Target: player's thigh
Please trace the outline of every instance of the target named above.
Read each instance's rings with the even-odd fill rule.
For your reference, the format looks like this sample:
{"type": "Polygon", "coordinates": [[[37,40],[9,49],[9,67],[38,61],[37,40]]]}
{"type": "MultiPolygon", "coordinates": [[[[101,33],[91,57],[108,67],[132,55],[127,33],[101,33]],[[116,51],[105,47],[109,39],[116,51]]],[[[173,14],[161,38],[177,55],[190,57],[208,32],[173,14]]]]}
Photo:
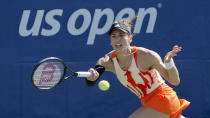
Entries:
{"type": "Polygon", "coordinates": [[[141,106],[143,107],[138,108],[135,112],[131,114],[128,118],[169,118],[170,116],[169,115],[165,115],[165,114],[159,112],[147,107],[141,106]]]}

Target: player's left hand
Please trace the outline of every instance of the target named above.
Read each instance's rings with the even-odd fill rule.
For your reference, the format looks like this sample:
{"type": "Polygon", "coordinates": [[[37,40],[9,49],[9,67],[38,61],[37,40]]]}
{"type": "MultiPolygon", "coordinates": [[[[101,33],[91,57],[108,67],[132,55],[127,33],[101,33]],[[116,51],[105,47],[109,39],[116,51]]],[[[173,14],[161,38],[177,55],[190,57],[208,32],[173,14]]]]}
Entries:
{"type": "Polygon", "coordinates": [[[171,60],[172,57],[177,56],[177,53],[181,51],[182,47],[180,47],[177,45],[173,46],[173,47],[172,51],[169,51],[166,55],[164,59],[164,62],[167,63],[171,60]]]}

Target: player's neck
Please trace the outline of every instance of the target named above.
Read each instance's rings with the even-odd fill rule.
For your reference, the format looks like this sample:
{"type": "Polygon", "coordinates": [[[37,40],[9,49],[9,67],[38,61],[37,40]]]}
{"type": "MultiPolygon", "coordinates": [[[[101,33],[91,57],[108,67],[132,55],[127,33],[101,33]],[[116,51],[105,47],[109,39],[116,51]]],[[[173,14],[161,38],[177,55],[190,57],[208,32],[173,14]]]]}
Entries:
{"type": "Polygon", "coordinates": [[[116,55],[118,59],[118,60],[122,62],[123,60],[127,60],[131,58],[130,57],[132,56],[132,50],[130,46],[129,47],[124,49],[125,50],[120,51],[116,51],[116,55]]]}
{"type": "Polygon", "coordinates": [[[133,56],[132,53],[133,55],[131,47],[130,47],[126,49],[122,52],[123,51],[119,52],[116,52],[117,60],[122,70],[126,70],[130,67],[132,60],[133,56]]]}

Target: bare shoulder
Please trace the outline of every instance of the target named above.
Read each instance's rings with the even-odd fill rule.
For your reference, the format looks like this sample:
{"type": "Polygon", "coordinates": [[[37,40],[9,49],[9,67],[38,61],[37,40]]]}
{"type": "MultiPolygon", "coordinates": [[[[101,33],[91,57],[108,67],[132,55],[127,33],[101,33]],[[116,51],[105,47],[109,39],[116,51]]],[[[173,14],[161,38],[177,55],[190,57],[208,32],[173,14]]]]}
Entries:
{"type": "Polygon", "coordinates": [[[148,48],[141,47],[137,47],[137,54],[143,56],[143,57],[148,56],[152,54],[152,50],[146,49],[148,48]]]}
{"type": "Polygon", "coordinates": [[[159,57],[159,54],[156,52],[152,50],[142,47],[137,47],[137,54],[143,57],[144,58],[152,58],[159,57]]]}
{"type": "Polygon", "coordinates": [[[137,56],[139,68],[140,66],[142,70],[149,70],[154,67],[152,66],[156,63],[160,63],[161,61],[161,56],[160,58],[159,54],[152,50],[142,47],[137,47],[137,56]]]}
{"type": "Polygon", "coordinates": [[[111,51],[104,56],[108,56],[109,58],[113,58],[112,57],[113,50],[111,51]]]}

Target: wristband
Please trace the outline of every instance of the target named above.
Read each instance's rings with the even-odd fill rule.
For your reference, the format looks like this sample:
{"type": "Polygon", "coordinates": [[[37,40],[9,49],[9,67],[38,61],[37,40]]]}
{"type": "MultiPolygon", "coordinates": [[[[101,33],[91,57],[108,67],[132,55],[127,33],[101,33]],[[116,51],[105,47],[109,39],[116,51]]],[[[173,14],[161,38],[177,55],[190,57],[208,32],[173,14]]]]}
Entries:
{"type": "Polygon", "coordinates": [[[96,65],[95,68],[95,70],[99,73],[99,77],[104,73],[105,69],[105,67],[100,65],[96,65]]]}
{"type": "Polygon", "coordinates": [[[172,57],[168,63],[164,63],[164,64],[167,70],[168,68],[168,70],[174,67],[175,65],[174,60],[173,62],[173,58],[172,57]]]}
{"type": "Polygon", "coordinates": [[[99,77],[94,81],[91,81],[86,79],[86,82],[88,86],[93,86],[97,83],[96,82],[100,76],[104,73],[105,69],[105,67],[100,65],[96,65],[94,69],[99,73],[99,77]]]}

